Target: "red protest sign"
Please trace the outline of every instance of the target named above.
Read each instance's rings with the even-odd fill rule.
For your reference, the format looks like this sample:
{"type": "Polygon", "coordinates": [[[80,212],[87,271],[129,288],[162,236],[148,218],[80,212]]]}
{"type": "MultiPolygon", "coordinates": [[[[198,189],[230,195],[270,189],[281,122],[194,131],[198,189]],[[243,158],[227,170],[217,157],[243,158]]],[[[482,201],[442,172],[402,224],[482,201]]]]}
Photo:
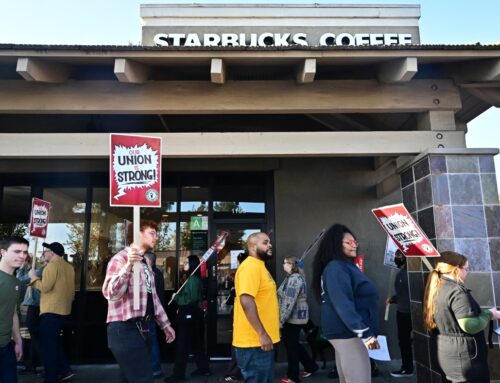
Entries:
{"type": "Polygon", "coordinates": [[[161,207],[161,138],[155,137],[115,134],[110,134],[110,206],[130,206],[161,207]]]}
{"type": "Polygon", "coordinates": [[[414,220],[403,204],[396,204],[371,210],[383,228],[394,241],[400,250],[407,256],[432,257],[439,257],[440,255],[422,230],[414,220]]]}
{"type": "Polygon", "coordinates": [[[49,221],[49,214],[51,203],[37,198],[32,198],[32,206],[30,218],[30,235],[34,237],[46,238],[47,233],[47,229],[49,221]]]}

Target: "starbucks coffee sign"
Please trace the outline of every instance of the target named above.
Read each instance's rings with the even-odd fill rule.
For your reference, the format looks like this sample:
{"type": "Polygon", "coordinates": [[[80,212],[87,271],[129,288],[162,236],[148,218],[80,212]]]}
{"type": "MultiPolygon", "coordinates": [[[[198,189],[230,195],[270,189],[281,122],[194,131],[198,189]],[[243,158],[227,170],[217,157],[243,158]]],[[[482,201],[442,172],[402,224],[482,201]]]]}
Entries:
{"type": "Polygon", "coordinates": [[[405,45],[412,44],[412,34],[408,33],[341,33],[337,34],[333,33],[322,33],[317,41],[309,41],[308,34],[303,32],[293,33],[274,33],[270,32],[256,33],[176,33],[157,33],[154,37],[154,43],[158,46],[193,47],[217,47],[215,46],[227,47],[231,46],[238,47],[264,47],[269,46],[282,47],[294,45],[305,46],[362,46],[367,45],[371,46],[382,45],[405,45]]]}

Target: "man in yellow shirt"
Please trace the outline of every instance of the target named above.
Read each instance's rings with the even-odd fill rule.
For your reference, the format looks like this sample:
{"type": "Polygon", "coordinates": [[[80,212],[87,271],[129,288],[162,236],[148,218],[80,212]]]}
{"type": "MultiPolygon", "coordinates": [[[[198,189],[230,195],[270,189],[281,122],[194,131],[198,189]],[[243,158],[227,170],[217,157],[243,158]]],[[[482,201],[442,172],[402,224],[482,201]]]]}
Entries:
{"type": "Polygon", "coordinates": [[[272,247],[269,237],[264,233],[256,233],[249,236],[247,246],[249,255],[238,268],[235,278],[236,297],[234,307],[233,338],[233,344],[237,361],[246,382],[271,383],[274,379],[274,344],[279,343],[279,312],[275,282],[265,266],[265,260],[272,257],[272,247]]]}
{"type": "Polygon", "coordinates": [[[74,375],[69,366],[63,350],[60,334],[67,316],[71,313],[71,308],[75,293],[75,274],[73,266],[64,259],[65,254],[64,247],[58,242],[43,243],[43,256],[48,263],[43,272],[41,280],[35,273],[34,269],[30,270],[29,275],[31,279],[31,284],[41,292],[40,311],[40,334],[44,368],[45,370],[44,383],[54,383],[69,379],[74,375]]]}

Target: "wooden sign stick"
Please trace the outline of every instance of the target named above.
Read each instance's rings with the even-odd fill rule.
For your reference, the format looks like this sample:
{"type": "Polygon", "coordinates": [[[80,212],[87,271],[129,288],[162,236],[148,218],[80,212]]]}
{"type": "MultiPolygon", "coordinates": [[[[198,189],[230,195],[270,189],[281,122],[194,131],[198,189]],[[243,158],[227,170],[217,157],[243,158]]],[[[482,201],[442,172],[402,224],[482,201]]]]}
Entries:
{"type": "MultiPolygon", "coordinates": [[[[140,270],[141,266],[139,262],[136,262],[133,267],[133,310],[139,310],[140,306],[140,270]]],[[[133,206],[133,242],[136,248],[140,247],[140,206],[133,206]]]]}

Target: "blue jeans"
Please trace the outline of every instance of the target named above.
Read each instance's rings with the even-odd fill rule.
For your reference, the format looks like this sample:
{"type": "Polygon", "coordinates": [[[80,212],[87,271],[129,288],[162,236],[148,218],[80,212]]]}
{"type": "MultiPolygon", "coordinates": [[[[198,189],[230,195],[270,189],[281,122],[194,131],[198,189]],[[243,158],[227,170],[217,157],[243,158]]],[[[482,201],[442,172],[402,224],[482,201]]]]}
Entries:
{"type": "Polygon", "coordinates": [[[63,348],[61,337],[60,335],[67,316],[49,313],[43,313],[40,318],[40,338],[43,355],[42,356],[45,372],[44,383],[59,383],[59,375],[69,372],[70,370],[63,348]]]}
{"type": "MultiPolygon", "coordinates": [[[[108,346],[112,352],[120,368],[120,381],[131,383],[153,383],[153,377],[150,354],[148,344],[148,339],[143,338],[135,321],[118,321],[109,323],[107,328],[108,342],[108,346]]],[[[139,323],[140,326],[148,326],[148,322],[144,321],[139,323]]],[[[144,333],[144,337],[149,336],[144,333]]]]}
{"type": "Polygon", "coordinates": [[[5,346],[0,348],[0,383],[17,383],[17,363],[14,348],[14,344],[11,342],[5,346]]]}
{"type": "Polygon", "coordinates": [[[259,347],[244,348],[234,347],[237,362],[244,378],[244,382],[259,383],[272,383],[274,380],[274,359],[275,353],[274,349],[270,351],[264,351],[259,347]]]}
{"type": "Polygon", "coordinates": [[[161,364],[160,346],[159,345],[157,331],[157,323],[153,320],[149,322],[149,327],[150,333],[149,333],[151,349],[151,360],[153,375],[158,375],[162,373],[161,364]]]}

